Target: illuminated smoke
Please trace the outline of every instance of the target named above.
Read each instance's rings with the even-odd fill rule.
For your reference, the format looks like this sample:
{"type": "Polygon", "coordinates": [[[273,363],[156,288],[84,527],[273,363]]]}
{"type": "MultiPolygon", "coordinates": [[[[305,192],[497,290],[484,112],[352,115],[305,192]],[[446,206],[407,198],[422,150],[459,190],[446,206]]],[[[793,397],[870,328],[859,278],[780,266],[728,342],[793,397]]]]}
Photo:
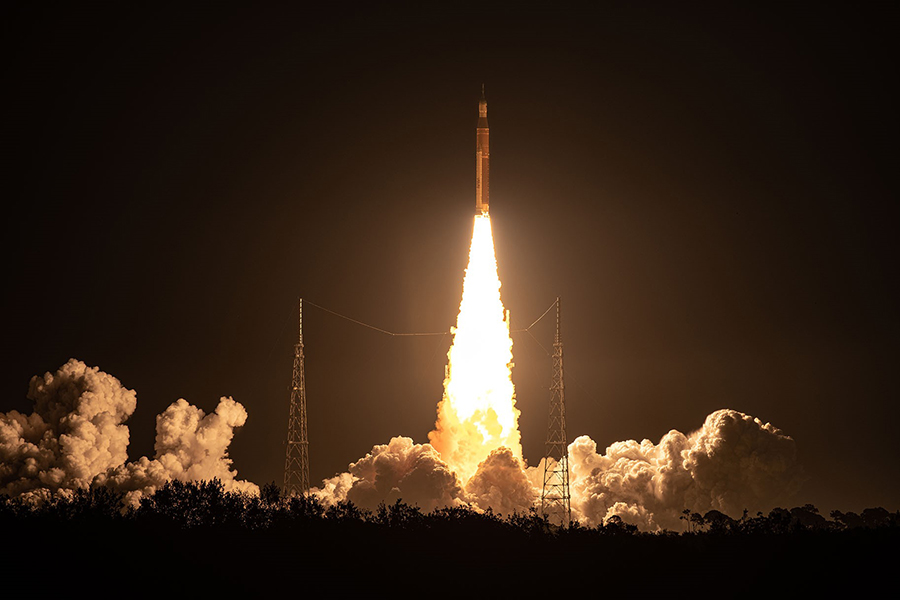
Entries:
{"type": "Polygon", "coordinates": [[[522,460],[522,453],[514,388],[511,378],[512,356],[512,343],[509,333],[509,320],[500,298],[500,287],[489,215],[477,215],[475,221],[468,266],[465,273],[461,303],[452,345],[449,351],[443,398],[439,405],[435,430],[429,434],[430,442],[463,481],[467,482],[492,451],[502,447],[510,449],[514,458],[522,460]]]}
{"type": "Polygon", "coordinates": [[[408,437],[395,437],[387,445],[376,445],[365,457],[350,465],[348,471],[325,480],[320,488],[313,488],[312,493],[327,506],[349,500],[359,507],[372,510],[382,503],[389,505],[399,500],[419,507],[426,511],[446,506],[469,505],[482,510],[490,509],[499,514],[524,513],[533,506],[537,491],[526,475],[521,461],[506,447],[494,451],[479,465],[476,473],[464,489],[458,477],[430,444],[416,444],[408,437]]]}
{"type": "Polygon", "coordinates": [[[508,448],[504,447],[495,450],[480,464],[474,476],[470,478],[466,486],[467,497],[470,503],[483,510],[492,509],[496,514],[506,515],[517,513],[526,513],[540,496],[540,491],[529,478],[522,461],[508,448]]]}
{"type": "Polygon", "coordinates": [[[569,460],[572,471],[572,508],[584,524],[595,525],[614,514],[648,531],[660,528],[679,529],[681,512],[685,509],[703,514],[713,509],[738,517],[745,508],[753,512],[788,501],[802,481],[801,469],[797,463],[794,440],[770,424],[734,410],[722,409],[709,415],[699,430],[687,436],[675,430],[669,431],[657,445],[646,439],[639,443],[633,440],[611,444],[603,455],[597,453],[596,443],[587,436],[578,437],[569,447],[569,460]]]}
{"type": "Polygon", "coordinates": [[[237,491],[258,494],[258,487],[253,483],[236,480],[237,472],[231,469],[232,462],[226,453],[236,428],[245,424],[248,415],[243,406],[229,397],[222,397],[214,412],[207,415],[200,409],[180,399],[172,404],[156,418],[156,428],[155,457],[152,461],[145,456],[134,462],[124,464],[98,477],[97,483],[125,492],[127,500],[135,503],[145,494],[152,494],[167,481],[175,479],[183,482],[217,479],[222,480],[225,491],[237,491]]]}
{"type": "MultiPolygon", "coordinates": [[[[710,414],[700,429],[688,435],[672,429],[656,445],[649,440],[615,442],[599,455],[595,441],[583,435],[569,445],[572,517],[587,526],[597,525],[614,515],[645,530],[680,529],[683,525],[679,518],[685,509],[703,514],[713,508],[736,518],[747,508],[752,514],[789,501],[803,480],[793,440],[772,425],[737,411],[725,409],[710,414]]],[[[429,444],[414,444],[410,438],[394,438],[389,445],[375,446],[370,454],[350,466],[350,470],[327,480],[313,493],[327,504],[347,499],[365,508],[374,508],[380,502],[390,503],[399,499],[426,509],[465,503],[479,510],[490,509],[499,514],[525,513],[539,502],[543,463],[528,468],[509,448],[499,448],[490,453],[465,485],[429,444]]]]}
{"type": "Polygon", "coordinates": [[[414,504],[425,510],[463,504],[463,490],[457,477],[430,444],[415,444],[412,439],[405,437],[395,437],[386,445],[377,445],[365,457],[350,465],[349,472],[340,474],[323,482],[322,488],[311,491],[328,506],[346,499],[365,509],[375,509],[379,503],[391,504],[400,499],[409,504],[414,504]]]}
{"type": "Polygon", "coordinates": [[[244,424],[247,414],[243,406],[229,398],[222,398],[215,412],[209,415],[183,400],[178,400],[157,417],[156,458],[126,463],[129,429],[124,423],[136,408],[136,392],[127,389],[114,377],[74,359],[70,360],[54,374],[49,373],[31,380],[28,398],[35,402],[34,412],[28,416],[15,411],[0,414],[0,494],[38,499],[95,485],[107,485],[127,492],[133,502],[171,479],[187,481],[219,477],[227,490],[258,491],[254,484],[235,480],[227,450],[235,428],[244,424]]]}
{"type": "Polygon", "coordinates": [[[0,493],[15,496],[24,495],[44,498],[54,491],[88,487],[96,476],[127,461],[129,430],[123,423],[136,409],[135,391],[125,389],[117,379],[72,358],[54,374],[47,373],[42,377],[32,377],[27,398],[35,402],[34,413],[26,416],[16,411],[0,414],[0,493]]]}

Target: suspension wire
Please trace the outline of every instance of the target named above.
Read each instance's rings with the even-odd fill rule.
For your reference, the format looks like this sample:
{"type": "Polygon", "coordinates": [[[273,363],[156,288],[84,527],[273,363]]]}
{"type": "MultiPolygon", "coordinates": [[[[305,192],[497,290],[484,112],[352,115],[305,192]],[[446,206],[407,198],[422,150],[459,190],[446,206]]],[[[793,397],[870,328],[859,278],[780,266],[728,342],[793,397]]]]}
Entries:
{"type": "Polygon", "coordinates": [[[549,307],[545,310],[543,314],[530,325],[527,328],[516,330],[511,331],[511,333],[528,332],[532,328],[548,314],[550,310],[554,308],[556,304],[556,300],[554,300],[549,307]]]}
{"type": "MultiPolygon", "coordinates": [[[[538,340],[530,330],[541,320],[545,317],[556,304],[556,299],[548,308],[534,323],[527,328],[519,330],[514,330],[513,333],[524,332],[528,333],[532,339],[544,352],[549,357],[552,353],[538,340]]],[[[571,370],[571,366],[568,366],[566,374],[567,380],[574,384],[586,397],[592,399],[595,403],[599,403],[596,396],[581,385],[580,381],[574,377],[571,370]]]]}
{"type": "MultiPolygon", "coordinates": [[[[431,359],[432,361],[442,345],[445,337],[450,332],[448,331],[437,333],[398,333],[389,331],[360,321],[318,305],[304,298],[304,303],[312,306],[338,317],[362,326],[387,335],[397,337],[426,336],[442,336],[437,345],[431,359]]],[[[547,356],[551,356],[550,352],[534,335],[530,330],[542,320],[556,305],[556,299],[531,325],[523,329],[513,330],[510,333],[527,333],[540,348],[544,351],[547,356]]],[[[588,397],[596,401],[596,397],[582,386],[580,382],[571,374],[571,367],[567,377],[573,383],[588,397]]]]}
{"type": "Polygon", "coordinates": [[[429,360],[429,364],[434,360],[435,356],[437,356],[439,350],[440,350],[447,335],[449,335],[449,332],[448,332],[444,334],[444,335],[438,343],[430,359],[429,360]]]}
{"type": "Polygon", "coordinates": [[[584,395],[593,401],[596,405],[600,405],[600,402],[595,394],[589,391],[583,386],[581,384],[579,380],[569,374],[569,371],[566,372],[567,379],[571,379],[574,384],[579,388],[584,395]]]}
{"type": "Polygon", "coordinates": [[[551,356],[551,354],[537,339],[528,329],[525,330],[543,351],[544,351],[547,356],[551,356]]]}
{"type": "MultiPolygon", "coordinates": [[[[446,336],[448,332],[427,332],[405,333],[392,332],[363,322],[316,304],[304,298],[305,303],[328,313],[356,324],[390,336],[399,337],[426,336],[446,336]]],[[[510,333],[519,333],[526,332],[530,334],[530,329],[539,323],[551,310],[555,306],[556,302],[555,300],[544,312],[541,316],[536,319],[532,324],[523,329],[511,330],[510,333]]]]}
{"type": "MultiPolygon", "coordinates": [[[[360,321],[318,305],[304,298],[305,303],[338,317],[362,326],[387,335],[397,337],[426,336],[442,336],[432,356],[432,360],[442,344],[444,336],[448,335],[448,331],[437,333],[398,333],[389,331],[360,321]]],[[[517,330],[512,330],[511,333],[527,333],[544,352],[548,357],[552,354],[540,342],[533,334],[530,330],[546,316],[556,306],[556,300],[554,300],[541,316],[526,328],[517,330]]],[[[589,392],[570,374],[569,378],[586,396],[593,397],[593,395],[589,392]]]]}
{"type": "Polygon", "coordinates": [[[333,315],[370,329],[391,336],[407,337],[410,336],[444,336],[447,332],[410,333],[398,333],[389,331],[360,321],[318,305],[308,300],[304,299],[304,302],[310,305],[333,315]]]}

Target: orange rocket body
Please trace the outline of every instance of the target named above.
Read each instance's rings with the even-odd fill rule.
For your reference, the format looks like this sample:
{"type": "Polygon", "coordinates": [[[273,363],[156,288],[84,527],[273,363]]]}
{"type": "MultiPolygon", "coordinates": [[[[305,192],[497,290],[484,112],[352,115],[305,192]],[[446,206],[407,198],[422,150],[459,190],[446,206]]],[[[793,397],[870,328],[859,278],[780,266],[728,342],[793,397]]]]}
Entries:
{"type": "Polygon", "coordinates": [[[489,213],[489,129],[487,115],[487,104],[484,94],[484,88],[482,85],[482,93],[479,105],[479,116],[476,133],[476,215],[489,213]]]}

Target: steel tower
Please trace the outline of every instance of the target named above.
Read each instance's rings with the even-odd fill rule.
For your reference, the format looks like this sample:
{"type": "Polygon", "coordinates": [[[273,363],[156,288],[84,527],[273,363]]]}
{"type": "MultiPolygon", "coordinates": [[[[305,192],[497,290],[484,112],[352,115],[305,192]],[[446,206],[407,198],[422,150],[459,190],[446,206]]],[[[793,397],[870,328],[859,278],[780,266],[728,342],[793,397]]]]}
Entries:
{"type": "Polygon", "coordinates": [[[307,428],[307,411],[304,364],[302,322],[302,297],[298,302],[298,341],[294,348],[294,354],[289,414],[288,434],[287,438],[283,494],[287,497],[306,495],[310,486],[309,477],[308,437],[307,428]]]}
{"type": "Polygon", "coordinates": [[[552,372],[548,430],[544,463],[543,487],[541,497],[541,514],[545,516],[549,522],[566,528],[571,520],[568,455],[567,450],[566,419],[563,368],[563,349],[560,330],[560,299],[556,300],[557,318],[556,333],[552,358],[552,372]]]}

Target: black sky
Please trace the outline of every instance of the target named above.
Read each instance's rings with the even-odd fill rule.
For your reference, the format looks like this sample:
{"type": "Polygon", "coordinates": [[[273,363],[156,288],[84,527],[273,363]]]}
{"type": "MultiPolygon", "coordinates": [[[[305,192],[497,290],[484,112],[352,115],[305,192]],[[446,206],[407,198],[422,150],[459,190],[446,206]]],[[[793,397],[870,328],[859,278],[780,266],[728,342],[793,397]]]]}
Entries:
{"type": "MultiPolygon", "coordinates": [[[[1,410],[29,410],[28,380],[75,357],[110,373],[138,392],[138,408],[131,420],[131,457],[152,453],[154,416],[179,397],[212,411],[220,395],[231,395],[250,412],[230,451],[241,478],[281,482],[297,296],[393,331],[442,331],[455,321],[469,241],[474,197],[474,137],[480,84],[486,84],[491,130],[491,207],[503,294],[515,327],[530,324],[558,295],[563,297],[570,438],[587,433],[600,445],[696,429],[711,410],[728,407],[768,420],[795,439],[809,479],[798,499],[827,509],[900,508],[897,438],[900,337],[897,250],[896,14],[886,9],[815,4],[772,7],[619,6],[596,2],[589,11],[566,4],[541,12],[351,8],[327,14],[308,11],[164,9],[128,6],[3,9],[6,291],[1,410]]],[[[305,320],[312,474],[319,481],[398,434],[423,442],[434,421],[449,338],[388,338],[309,308],[305,320]]],[[[543,451],[550,363],[532,337],[516,335],[514,372],[526,458],[535,464],[543,451]]],[[[543,322],[534,334],[543,345],[552,343],[552,329],[543,322]]]]}

